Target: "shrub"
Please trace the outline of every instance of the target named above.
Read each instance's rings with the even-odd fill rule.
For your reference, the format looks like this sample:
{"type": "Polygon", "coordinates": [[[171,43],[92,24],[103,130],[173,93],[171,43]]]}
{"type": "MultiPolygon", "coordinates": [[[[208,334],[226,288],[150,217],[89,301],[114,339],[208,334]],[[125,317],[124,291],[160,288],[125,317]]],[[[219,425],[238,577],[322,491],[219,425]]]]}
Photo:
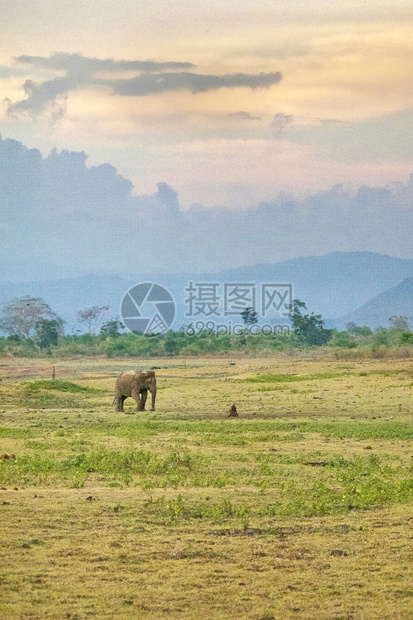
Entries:
{"type": "Polygon", "coordinates": [[[335,332],[332,338],[328,344],[329,346],[334,347],[352,348],[356,348],[358,345],[353,336],[349,332],[343,331],[341,332],[335,332]]]}

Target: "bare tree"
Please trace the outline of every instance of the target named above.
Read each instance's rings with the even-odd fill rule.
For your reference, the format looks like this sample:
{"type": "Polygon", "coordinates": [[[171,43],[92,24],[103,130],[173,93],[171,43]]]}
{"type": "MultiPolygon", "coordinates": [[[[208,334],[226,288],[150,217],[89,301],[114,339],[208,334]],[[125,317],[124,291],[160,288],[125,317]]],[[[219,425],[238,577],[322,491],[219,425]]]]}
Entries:
{"type": "Polygon", "coordinates": [[[57,316],[57,315],[43,299],[26,296],[24,297],[15,299],[5,306],[3,310],[3,318],[0,322],[0,329],[7,333],[25,338],[28,338],[35,334],[37,324],[43,321],[51,321],[55,322],[57,328],[62,334],[64,321],[57,316]]]}
{"type": "Polygon", "coordinates": [[[79,311],[77,314],[78,322],[86,324],[87,332],[91,334],[95,334],[97,329],[102,321],[104,316],[106,312],[111,306],[98,306],[96,305],[91,308],[79,311]]]}

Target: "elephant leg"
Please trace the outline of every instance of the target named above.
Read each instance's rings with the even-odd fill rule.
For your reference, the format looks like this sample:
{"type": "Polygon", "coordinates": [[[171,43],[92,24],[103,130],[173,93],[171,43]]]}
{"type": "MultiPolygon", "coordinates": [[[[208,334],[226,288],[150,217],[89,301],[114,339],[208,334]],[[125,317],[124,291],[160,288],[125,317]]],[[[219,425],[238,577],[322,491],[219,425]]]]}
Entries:
{"type": "Polygon", "coordinates": [[[119,412],[123,412],[124,410],[124,402],[126,398],[126,396],[120,394],[115,397],[116,403],[116,411],[119,412]]]}
{"type": "Polygon", "coordinates": [[[140,410],[144,412],[145,408],[147,398],[147,394],[148,390],[146,388],[142,388],[140,394],[141,398],[140,403],[140,410]]]}
{"type": "Polygon", "coordinates": [[[121,411],[121,407],[122,403],[121,399],[122,397],[120,392],[116,389],[114,398],[115,408],[117,412],[121,411]]]}
{"type": "Polygon", "coordinates": [[[140,395],[140,390],[138,389],[133,389],[131,394],[132,398],[136,401],[137,405],[137,411],[141,411],[142,409],[142,403],[140,395]]]}

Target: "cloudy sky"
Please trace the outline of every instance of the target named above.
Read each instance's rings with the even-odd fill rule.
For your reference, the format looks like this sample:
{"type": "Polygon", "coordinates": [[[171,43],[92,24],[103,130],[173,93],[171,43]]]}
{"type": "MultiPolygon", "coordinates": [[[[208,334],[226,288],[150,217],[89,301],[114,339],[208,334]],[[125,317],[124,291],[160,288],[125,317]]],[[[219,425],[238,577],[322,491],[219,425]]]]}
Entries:
{"type": "MultiPolygon", "coordinates": [[[[125,192],[137,197],[150,196],[159,204],[159,182],[176,191],[177,212],[188,214],[184,226],[202,214],[202,228],[207,220],[204,210],[214,209],[221,227],[230,219],[229,232],[236,224],[242,229],[245,215],[229,216],[225,211],[254,210],[262,203],[277,204],[289,222],[285,196],[308,212],[312,197],[331,195],[331,188],[339,185],[353,206],[344,218],[354,217],[361,186],[387,189],[393,196],[381,229],[374,232],[374,242],[365,234],[340,245],[340,249],[380,251],[411,256],[411,249],[394,242],[395,230],[388,230],[389,218],[410,229],[412,212],[410,176],[413,170],[412,0],[257,0],[253,2],[226,0],[152,0],[0,0],[1,45],[0,54],[0,130],[3,142],[11,138],[30,149],[38,149],[45,160],[53,150],[86,153],[88,170],[109,163],[133,185],[125,192]],[[403,193],[402,205],[394,197],[403,193]]],[[[333,200],[320,238],[309,243],[286,236],[287,222],[278,232],[287,246],[281,252],[262,247],[264,260],[281,260],[305,252],[323,253],[337,247],[340,230],[330,230],[335,217],[333,200]]],[[[60,218],[83,210],[82,218],[97,217],[96,209],[72,205],[70,211],[61,210],[60,218]]],[[[259,258],[257,251],[243,256],[246,263],[259,258]]],[[[372,222],[378,196],[369,203],[372,222]]],[[[299,219],[299,234],[306,235],[304,218],[299,219]]],[[[16,194],[8,202],[24,209],[16,194]]],[[[33,212],[41,207],[38,195],[30,208],[33,212]]],[[[4,244],[13,233],[3,228],[4,244]]],[[[253,248],[262,242],[257,230],[253,248]]],[[[69,194],[78,191],[74,178],[69,194]]],[[[194,238],[202,236],[194,222],[194,238]]],[[[51,168],[43,165],[42,174],[49,174],[51,168]]],[[[239,255],[232,263],[243,264],[239,255]]],[[[116,269],[126,266],[116,260],[116,269]]],[[[223,267],[233,266],[230,258],[223,267]]],[[[207,259],[199,268],[208,268],[207,259]]]]}

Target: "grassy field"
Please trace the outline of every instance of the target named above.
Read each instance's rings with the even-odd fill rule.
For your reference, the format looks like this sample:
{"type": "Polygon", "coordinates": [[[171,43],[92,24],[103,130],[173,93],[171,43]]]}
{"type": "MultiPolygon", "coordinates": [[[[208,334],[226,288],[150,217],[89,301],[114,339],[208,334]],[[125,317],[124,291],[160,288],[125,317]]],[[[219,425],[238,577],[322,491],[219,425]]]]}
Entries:
{"type": "MultiPolygon", "coordinates": [[[[281,358],[175,358],[148,360],[67,359],[56,362],[56,379],[51,381],[51,360],[0,358],[0,456],[1,554],[0,619],[8,620],[109,618],[232,619],[413,619],[413,360],[324,361],[281,358]],[[112,403],[115,379],[123,369],[158,367],[157,411],[127,415],[115,412],[112,403]],[[231,403],[236,403],[240,418],[228,419],[231,403]]],[[[124,405],[129,414],[136,406],[130,398],[124,405]]]]}

